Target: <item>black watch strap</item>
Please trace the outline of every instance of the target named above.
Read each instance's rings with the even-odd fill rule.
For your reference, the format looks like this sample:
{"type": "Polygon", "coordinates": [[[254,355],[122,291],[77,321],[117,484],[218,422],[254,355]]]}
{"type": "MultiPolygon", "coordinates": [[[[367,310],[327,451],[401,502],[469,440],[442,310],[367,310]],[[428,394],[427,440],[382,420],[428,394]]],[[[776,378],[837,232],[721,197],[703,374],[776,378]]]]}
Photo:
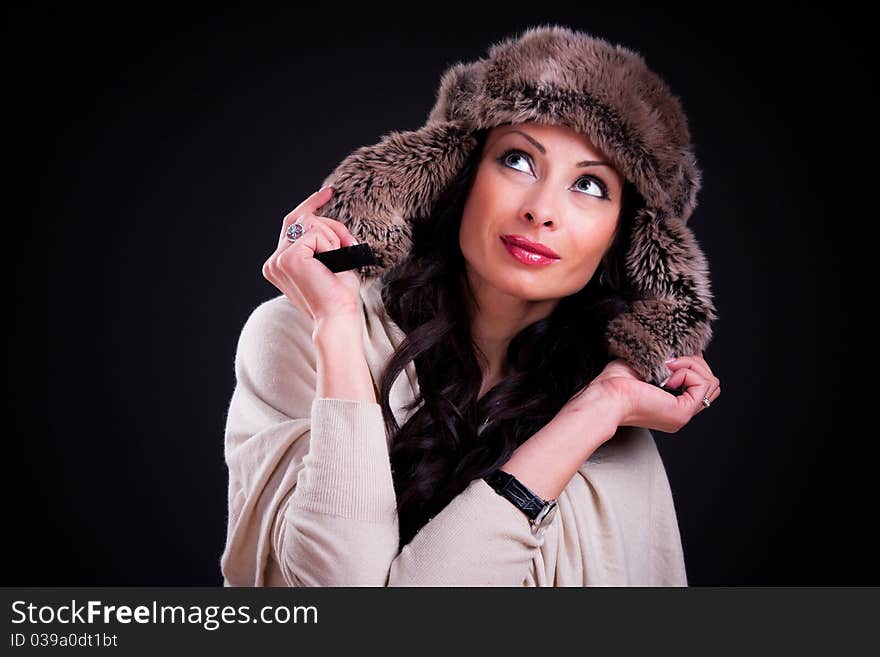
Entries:
{"type": "Polygon", "coordinates": [[[535,520],[540,512],[547,502],[535,494],[520,482],[512,475],[499,469],[484,477],[485,481],[500,495],[506,498],[527,515],[530,520],[535,520]]]}

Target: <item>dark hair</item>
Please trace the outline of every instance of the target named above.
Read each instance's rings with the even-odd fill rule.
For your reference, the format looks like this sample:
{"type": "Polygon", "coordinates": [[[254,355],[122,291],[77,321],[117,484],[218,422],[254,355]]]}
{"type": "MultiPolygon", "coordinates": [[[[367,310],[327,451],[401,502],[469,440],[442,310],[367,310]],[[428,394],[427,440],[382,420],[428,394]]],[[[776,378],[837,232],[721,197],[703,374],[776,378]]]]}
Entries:
{"type": "Polygon", "coordinates": [[[397,498],[401,547],[407,544],[418,531],[470,483],[504,464],[516,448],[551,420],[572,396],[598,375],[610,359],[603,338],[606,321],[626,309],[633,297],[625,287],[624,262],[634,208],[641,200],[631,183],[625,182],[620,218],[611,246],[595,274],[584,288],[561,300],[550,315],[522,329],[509,343],[506,362],[509,374],[478,400],[483,377],[462,297],[466,276],[458,238],[462,212],[477,170],[488,129],[477,132],[478,144],[460,172],[437,201],[435,216],[413,222],[413,246],[408,256],[382,274],[382,299],[389,316],[407,335],[386,364],[380,383],[380,401],[386,429],[393,438],[389,455],[397,498]],[[419,409],[399,428],[389,405],[390,386],[410,361],[415,362],[420,394],[404,410],[419,409]],[[599,283],[599,272],[604,268],[608,284],[599,283]]]}

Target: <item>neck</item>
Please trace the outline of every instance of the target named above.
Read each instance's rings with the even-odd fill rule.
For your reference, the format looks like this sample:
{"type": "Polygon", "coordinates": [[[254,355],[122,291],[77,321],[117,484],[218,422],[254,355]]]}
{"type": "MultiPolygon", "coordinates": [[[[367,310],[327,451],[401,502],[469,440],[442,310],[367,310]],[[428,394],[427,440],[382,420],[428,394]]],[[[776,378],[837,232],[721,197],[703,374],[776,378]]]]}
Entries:
{"type": "Polygon", "coordinates": [[[531,301],[499,290],[493,286],[480,282],[472,281],[470,290],[463,279],[462,284],[462,296],[469,318],[472,339],[477,352],[483,374],[483,385],[480,392],[480,397],[506,375],[508,371],[506,353],[511,340],[525,327],[548,316],[558,304],[558,299],[531,301]]]}

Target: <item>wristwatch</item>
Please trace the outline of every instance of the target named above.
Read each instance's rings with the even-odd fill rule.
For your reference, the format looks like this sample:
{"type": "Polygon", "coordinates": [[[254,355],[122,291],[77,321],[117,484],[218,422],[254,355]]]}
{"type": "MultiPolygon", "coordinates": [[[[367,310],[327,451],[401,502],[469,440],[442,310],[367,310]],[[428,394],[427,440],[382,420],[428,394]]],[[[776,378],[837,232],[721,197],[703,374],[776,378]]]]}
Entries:
{"type": "Polygon", "coordinates": [[[545,501],[526,487],[512,475],[499,469],[483,478],[498,494],[506,498],[518,508],[529,518],[532,533],[538,538],[542,537],[547,527],[555,515],[557,508],[557,500],[545,501]]]}

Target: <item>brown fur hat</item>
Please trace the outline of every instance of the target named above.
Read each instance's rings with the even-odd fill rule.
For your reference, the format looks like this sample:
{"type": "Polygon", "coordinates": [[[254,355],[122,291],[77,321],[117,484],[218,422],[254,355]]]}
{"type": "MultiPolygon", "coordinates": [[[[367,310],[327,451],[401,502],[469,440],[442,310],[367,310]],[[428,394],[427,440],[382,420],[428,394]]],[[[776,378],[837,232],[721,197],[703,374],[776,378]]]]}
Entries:
{"type": "Polygon", "coordinates": [[[701,180],[681,103],[659,76],[648,69],[641,55],[620,45],[559,25],[540,25],[491,45],[485,58],[450,66],[442,76],[435,104],[425,125],[418,130],[388,133],[377,144],[358,148],[345,158],[322,183],[334,185],[334,196],[317,213],[343,222],[357,239],[370,245],[381,265],[360,268],[365,276],[378,275],[411,251],[412,223],[431,217],[434,204],[477,144],[473,132],[505,123],[536,122],[564,125],[589,136],[624,177],[633,184],[644,201],[633,220],[625,268],[629,284],[639,290],[641,299],[630,304],[629,310],[609,321],[605,333],[610,354],[625,359],[646,381],[659,384],[670,372],[663,361],[672,356],[695,354],[707,346],[711,338],[711,321],[717,318],[712,299],[707,262],[686,222],[694,209],[701,180]]]}

